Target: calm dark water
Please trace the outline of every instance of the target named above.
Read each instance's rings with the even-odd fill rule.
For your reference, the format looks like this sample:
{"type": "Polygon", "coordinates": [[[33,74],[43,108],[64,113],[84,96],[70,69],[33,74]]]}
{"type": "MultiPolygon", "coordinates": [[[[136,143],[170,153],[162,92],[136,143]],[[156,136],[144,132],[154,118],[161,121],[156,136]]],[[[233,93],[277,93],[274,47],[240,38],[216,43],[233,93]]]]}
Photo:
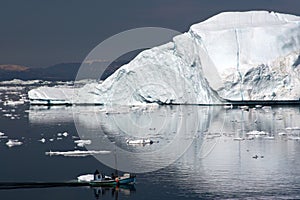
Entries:
{"type": "MultiPolygon", "coordinates": [[[[93,173],[96,168],[109,175],[114,169],[103,164],[98,160],[105,160],[105,155],[79,157],[51,156],[44,154],[50,151],[57,151],[61,152],[79,150],[111,150],[107,145],[107,141],[113,142],[118,148],[132,153],[125,160],[120,152],[118,159],[118,168],[127,167],[126,162],[131,162],[133,168],[138,171],[143,169],[148,172],[138,173],[135,188],[104,189],[96,191],[100,199],[300,199],[300,143],[298,139],[300,132],[300,107],[281,107],[249,109],[226,109],[222,107],[208,107],[186,106],[139,108],[124,108],[50,107],[30,107],[28,102],[17,104],[22,99],[26,100],[26,93],[28,86],[9,85],[0,87],[1,97],[1,122],[0,131],[4,133],[0,141],[0,182],[45,181],[66,181],[71,180],[82,174],[93,173]],[[160,141],[151,145],[141,146],[131,146],[126,144],[126,138],[136,139],[141,137],[160,141]],[[91,144],[84,147],[78,146],[73,142],[80,139],[91,140],[91,144]],[[6,145],[9,139],[18,139],[23,145],[10,147],[6,145]],[[252,131],[263,131],[255,134],[248,133],[252,131]],[[65,132],[69,134],[66,136],[60,135],[65,132]],[[158,170],[149,172],[149,168],[158,170]],[[40,140],[45,139],[44,144],[40,140]]],[[[97,199],[94,188],[84,187],[60,187],[58,188],[45,188],[0,190],[1,199],[97,199]]],[[[111,161],[110,165],[115,162],[112,158],[107,157],[111,161]]]]}

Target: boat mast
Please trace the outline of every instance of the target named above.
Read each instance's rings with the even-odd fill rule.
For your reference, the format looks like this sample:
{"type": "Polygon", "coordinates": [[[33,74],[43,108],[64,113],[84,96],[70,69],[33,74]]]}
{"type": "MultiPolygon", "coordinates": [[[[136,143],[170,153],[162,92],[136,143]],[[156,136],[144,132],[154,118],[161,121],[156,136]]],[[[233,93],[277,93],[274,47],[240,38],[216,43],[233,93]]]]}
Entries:
{"type": "Polygon", "coordinates": [[[114,157],[115,159],[115,175],[118,176],[117,162],[117,150],[115,145],[114,157]]]}

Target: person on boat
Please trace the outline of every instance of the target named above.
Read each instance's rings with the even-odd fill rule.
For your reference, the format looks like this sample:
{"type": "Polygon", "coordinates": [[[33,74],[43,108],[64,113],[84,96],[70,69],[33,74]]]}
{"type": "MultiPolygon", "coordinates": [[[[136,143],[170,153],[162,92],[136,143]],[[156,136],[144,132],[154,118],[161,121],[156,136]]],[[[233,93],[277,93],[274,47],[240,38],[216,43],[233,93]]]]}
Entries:
{"type": "Polygon", "coordinates": [[[111,179],[115,179],[116,177],[114,173],[111,174],[111,179]]]}
{"type": "Polygon", "coordinates": [[[94,180],[98,180],[101,181],[102,180],[102,176],[100,172],[97,170],[96,170],[94,174],[94,180]]]}
{"type": "Polygon", "coordinates": [[[121,185],[120,184],[118,176],[117,178],[116,176],[115,181],[117,186],[121,185]]]}

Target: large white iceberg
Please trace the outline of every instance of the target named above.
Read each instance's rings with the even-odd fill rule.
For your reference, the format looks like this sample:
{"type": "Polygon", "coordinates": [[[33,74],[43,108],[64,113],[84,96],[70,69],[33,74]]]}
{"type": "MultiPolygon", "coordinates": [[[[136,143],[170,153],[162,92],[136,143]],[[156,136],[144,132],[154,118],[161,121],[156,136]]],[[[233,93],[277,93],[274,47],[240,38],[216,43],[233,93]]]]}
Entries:
{"type": "Polygon", "coordinates": [[[97,103],[106,104],[121,104],[125,105],[147,103],[172,104],[218,104],[227,100],[297,100],[300,96],[300,17],[291,15],[264,11],[251,11],[247,12],[228,12],[219,14],[203,22],[192,25],[189,31],[173,38],[172,42],[144,51],[129,63],[123,66],[102,83],[90,83],[81,88],[72,89],[68,88],[53,88],[43,87],[29,91],[29,97],[32,101],[63,102],[83,104],[97,103]]]}

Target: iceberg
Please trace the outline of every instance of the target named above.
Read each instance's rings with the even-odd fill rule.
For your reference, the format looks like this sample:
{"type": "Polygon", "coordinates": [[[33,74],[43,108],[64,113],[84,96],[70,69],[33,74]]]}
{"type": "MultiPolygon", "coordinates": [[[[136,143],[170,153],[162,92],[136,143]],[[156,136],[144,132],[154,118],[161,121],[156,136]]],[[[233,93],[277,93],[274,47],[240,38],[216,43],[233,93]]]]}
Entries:
{"type": "Polygon", "coordinates": [[[39,104],[111,104],[136,105],[148,103],[167,104],[220,104],[229,100],[299,100],[300,94],[300,17],[292,15],[265,11],[248,11],[246,12],[225,12],[212,17],[203,22],[192,25],[188,32],[175,36],[171,42],[143,51],[130,62],[120,68],[103,82],[89,83],[80,88],[48,87],[42,87],[30,90],[28,94],[31,102],[39,104]]]}
{"type": "Polygon", "coordinates": [[[84,174],[86,175],[81,175],[77,177],[77,180],[80,182],[88,182],[94,180],[94,174],[84,174]]]}
{"type": "Polygon", "coordinates": [[[73,142],[76,144],[78,145],[76,146],[83,147],[86,145],[90,145],[91,144],[91,140],[77,140],[73,142]]]}
{"type": "Polygon", "coordinates": [[[6,144],[8,147],[19,146],[23,144],[24,143],[16,139],[9,139],[7,143],[6,141],[6,144]]]}

